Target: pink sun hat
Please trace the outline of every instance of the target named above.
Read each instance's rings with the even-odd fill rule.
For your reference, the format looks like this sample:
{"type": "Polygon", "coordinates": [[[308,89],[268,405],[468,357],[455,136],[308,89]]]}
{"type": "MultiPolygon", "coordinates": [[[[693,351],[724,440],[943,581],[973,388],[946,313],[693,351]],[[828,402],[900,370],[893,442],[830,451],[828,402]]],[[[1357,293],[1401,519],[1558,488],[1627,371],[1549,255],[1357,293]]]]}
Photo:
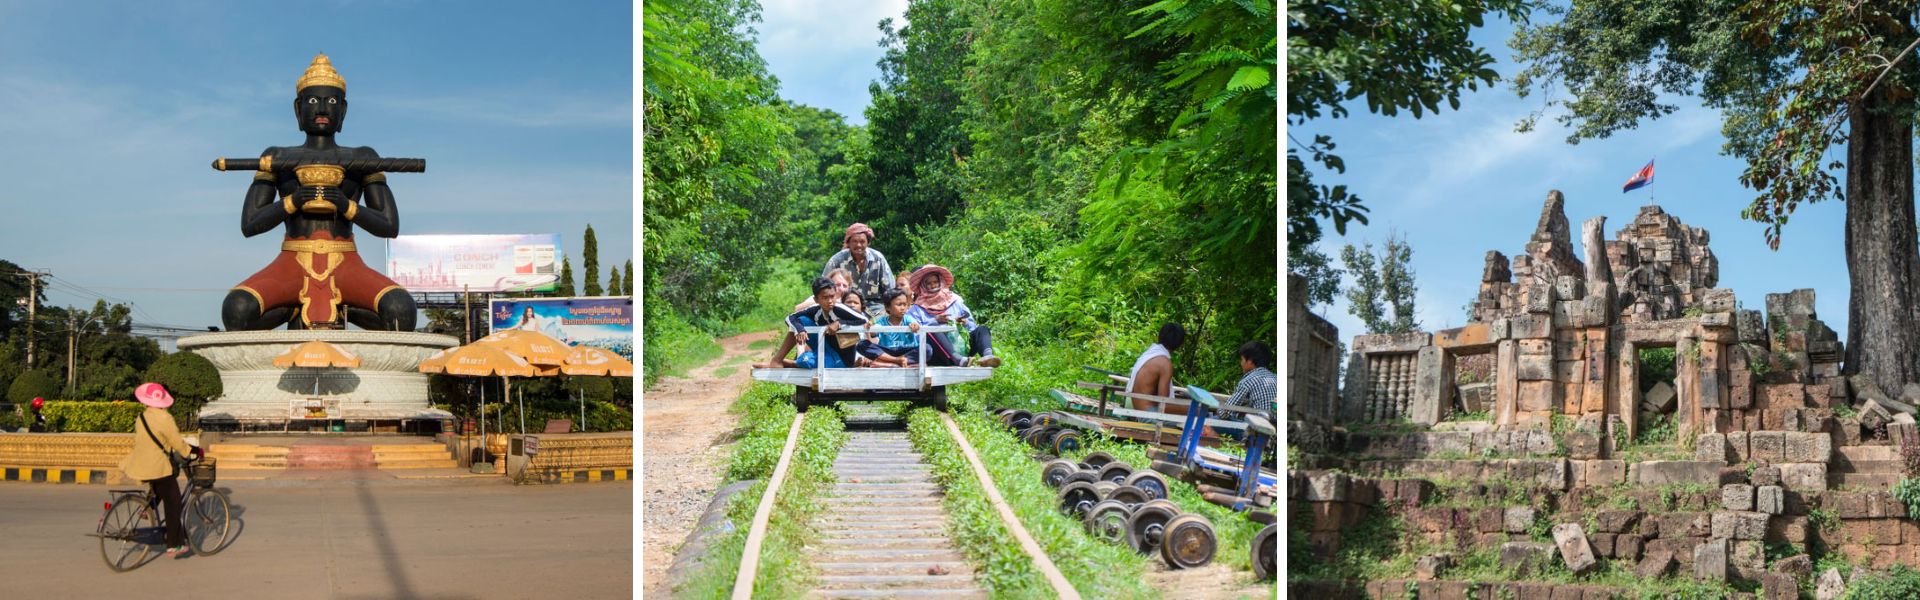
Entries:
{"type": "Polygon", "coordinates": [[[150,382],[146,382],[137,387],[134,394],[137,400],[141,403],[151,407],[164,409],[170,407],[174,402],[173,398],[161,384],[150,382]]]}

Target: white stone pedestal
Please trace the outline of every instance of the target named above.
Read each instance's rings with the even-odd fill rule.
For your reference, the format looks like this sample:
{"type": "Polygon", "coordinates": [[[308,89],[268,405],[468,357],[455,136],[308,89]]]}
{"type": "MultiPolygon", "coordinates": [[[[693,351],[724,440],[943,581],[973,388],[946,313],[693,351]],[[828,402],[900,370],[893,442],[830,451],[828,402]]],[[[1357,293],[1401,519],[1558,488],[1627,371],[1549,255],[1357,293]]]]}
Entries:
{"type": "Polygon", "coordinates": [[[210,333],[179,338],[178,347],[208,359],[218,369],[224,389],[221,396],[200,410],[200,421],[215,423],[276,423],[288,421],[293,402],[316,398],[339,403],[344,421],[397,420],[452,420],[452,414],[429,407],[427,375],[417,372],[419,362],[438,351],[459,345],[456,338],[437,334],[351,330],[276,330],[210,333]],[[273,358],[295,345],[316,339],[337,345],[361,359],[361,366],[354,368],[285,368],[272,365],[273,358]]]}

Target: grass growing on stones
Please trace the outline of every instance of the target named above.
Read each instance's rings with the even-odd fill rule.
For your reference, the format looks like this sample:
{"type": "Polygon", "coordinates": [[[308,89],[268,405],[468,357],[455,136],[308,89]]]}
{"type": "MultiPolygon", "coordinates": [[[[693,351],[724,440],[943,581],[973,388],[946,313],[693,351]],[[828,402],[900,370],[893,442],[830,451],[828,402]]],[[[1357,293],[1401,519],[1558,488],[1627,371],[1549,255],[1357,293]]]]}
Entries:
{"type": "MultiPolygon", "coordinates": [[[[813,573],[806,546],[813,538],[810,522],[821,509],[821,491],[833,482],[832,464],[846,438],[840,414],[828,407],[814,408],[802,428],[787,479],[775,504],[761,553],[755,584],[755,598],[793,598],[805,593],[813,573]]],[[[741,426],[743,433],[730,458],[726,482],[757,479],[762,481],[732,499],[728,507],[728,519],[734,527],[711,547],[707,564],[674,596],[692,598],[729,598],[754,513],[778,460],[795,413],[790,403],[789,387],[756,382],[733,406],[742,415],[741,426]]]]}
{"type": "MultiPolygon", "coordinates": [[[[1056,511],[1054,490],[1039,479],[1039,464],[1029,457],[1030,450],[1001,425],[977,411],[958,411],[952,415],[1015,514],[1075,589],[1088,598],[1152,598],[1159,594],[1144,582],[1148,559],[1125,547],[1101,542],[1087,535],[1081,522],[1056,511]]],[[[980,570],[980,580],[995,598],[1051,598],[1052,590],[993,509],[968,462],[935,411],[916,408],[908,413],[909,433],[916,448],[925,456],[946,492],[945,504],[954,541],[980,570]]]]}
{"type": "Polygon", "coordinates": [[[1849,582],[1847,592],[1842,598],[1846,600],[1887,600],[1920,598],[1920,572],[1905,565],[1897,565],[1885,572],[1872,572],[1856,581],[1849,582]]]}

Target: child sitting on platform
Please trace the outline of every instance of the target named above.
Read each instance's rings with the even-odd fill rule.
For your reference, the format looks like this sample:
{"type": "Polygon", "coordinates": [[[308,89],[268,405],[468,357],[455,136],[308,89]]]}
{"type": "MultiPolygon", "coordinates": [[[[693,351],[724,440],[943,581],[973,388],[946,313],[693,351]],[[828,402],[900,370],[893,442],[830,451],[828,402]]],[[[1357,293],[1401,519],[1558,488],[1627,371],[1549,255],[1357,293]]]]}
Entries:
{"type": "Polygon", "coordinates": [[[814,368],[814,360],[824,361],[825,368],[845,368],[853,365],[856,355],[853,349],[859,340],[856,334],[837,335],[842,326],[859,326],[868,324],[864,314],[839,304],[840,294],[836,293],[835,282],[827,278],[818,278],[812,282],[815,303],[788,316],[786,320],[791,331],[764,365],[756,365],[757,369],[787,367],[814,368]],[[826,327],[824,348],[816,347],[810,352],[803,352],[795,361],[787,361],[784,356],[797,344],[823,345],[815,343],[818,338],[806,332],[804,328],[815,326],[826,327]]]}
{"type": "Polygon", "coordinates": [[[906,291],[895,288],[883,294],[885,314],[875,320],[874,326],[907,326],[911,332],[871,334],[857,346],[857,351],[866,362],[862,366],[907,367],[916,364],[919,349],[915,335],[922,326],[919,322],[906,314],[911,303],[906,291]]]}

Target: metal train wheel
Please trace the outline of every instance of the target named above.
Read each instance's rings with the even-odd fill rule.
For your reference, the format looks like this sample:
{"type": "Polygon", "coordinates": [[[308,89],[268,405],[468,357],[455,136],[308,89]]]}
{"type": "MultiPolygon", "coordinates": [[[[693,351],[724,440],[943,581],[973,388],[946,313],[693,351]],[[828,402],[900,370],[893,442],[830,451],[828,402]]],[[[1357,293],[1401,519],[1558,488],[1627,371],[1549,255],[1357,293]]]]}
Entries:
{"type": "Polygon", "coordinates": [[[1091,452],[1081,461],[1096,470],[1115,460],[1110,454],[1104,451],[1091,452]]]}
{"type": "Polygon", "coordinates": [[[1124,483],[1128,477],[1134,473],[1134,469],[1129,464],[1122,462],[1114,461],[1100,467],[1097,475],[1098,479],[1115,483],[1116,485],[1124,483]]]}
{"type": "Polygon", "coordinates": [[[1099,499],[1106,499],[1114,490],[1118,489],[1119,485],[1106,481],[1095,481],[1092,485],[1099,499]]]}
{"type": "Polygon", "coordinates": [[[1093,472],[1081,470],[1072,472],[1065,476],[1062,480],[1060,486],[1061,487],[1075,483],[1084,482],[1090,485],[1098,481],[1093,472]]]}
{"type": "Polygon", "coordinates": [[[1049,427],[1057,425],[1060,419],[1053,412],[1043,412],[1032,417],[1032,423],[1037,426],[1044,426],[1049,427]]]}
{"type": "Polygon", "coordinates": [[[1049,487],[1058,488],[1065,484],[1067,477],[1077,470],[1074,464],[1065,460],[1053,460],[1044,465],[1042,471],[1043,480],[1049,487]]]}
{"type": "Polygon", "coordinates": [[[1127,541],[1129,526],[1130,509],[1123,503],[1111,499],[1099,502],[1090,509],[1086,518],[1086,525],[1092,537],[1106,542],[1119,544],[1127,541]]]}
{"type": "Polygon", "coordinates": [[[1134,486],[1128,485],[1121,485],[1108,494],[1106,498],[1112,501],[1118,501],[1130,506],[1140,505],[1152,499],[1146,492],[1134,486]]]}
{"type": "Polygon", "coordinates": [[[1070,429],[1062,429],[1053,436],[1050,447],[1055,455],[1063,455],[1073,451],[1077,451],[1082,446],[1082,436],[1080,432],[1070,429]]]}
{"type": "Polygon", "coordinates": [[[1275,579],[1277,572],[1277,524],[1270,524],[1256,534],[1251,544],[1251,551],[1250,562],[1257,577],[1262,580],[1275,579]]]}
{"type": "Polygon", "coordinates": [[[1125,479],[1122,483],[1137,488],[1148,495],[1148,500],[1170,498],[1170,489],[1164,476],[1156,471],[1148,470],[1134,472],[1125,479]]]}
{"type": "Polygon", "coordinates": [[[1046,429],[1046,433],[1037,440],[1035,445],[1042,451],[1051,452],[1054,447],[1056,437],[1065,430],[1050,427],[1046,429]]]}
{"type": "Polygon", "coordinates": [[[1032,426],[1032,414],[1027,411],[1015,409],[1008,412],[1006,417],[1008,425],[1015,429],[1023,429],[1032,426]]]}
{"type": "Polygon", "coordinates": [[[1157,550],[1162,542],[1166,524],[1180,513],[1178,507],[1169,502],[1155,500],[1142,505],[1134,510],[1128,521],[1127,544],[1138,553],[1149,553],[1157,550]]]}
{"type": "Polygon", "coordinates": [[[1059,508],[1064,513],[1081,519],[1094,505],[1100,501],[1099,495],[1094,488],[1094,484],[1086,482],[1073,482],[1062,487],[1059,496],[1059,508]]]}
{"type": "Polygon", "coordinates": [[[792,397],[792,403],[797,413],[806,413],[811,403],[812,390],[809,388],[796,386],[795,390],[792,397]]]}
{"type": "Polygon", "coordinates": [[[1166,523],[1160,550],[1163,561],[1170,567],[1177,569],[1196,568],[1210,563],[1217,549],[1218,543],[1217,537],[1209,521],[1201,515],[1189,513],[1177,516],[1166,523]]]}

